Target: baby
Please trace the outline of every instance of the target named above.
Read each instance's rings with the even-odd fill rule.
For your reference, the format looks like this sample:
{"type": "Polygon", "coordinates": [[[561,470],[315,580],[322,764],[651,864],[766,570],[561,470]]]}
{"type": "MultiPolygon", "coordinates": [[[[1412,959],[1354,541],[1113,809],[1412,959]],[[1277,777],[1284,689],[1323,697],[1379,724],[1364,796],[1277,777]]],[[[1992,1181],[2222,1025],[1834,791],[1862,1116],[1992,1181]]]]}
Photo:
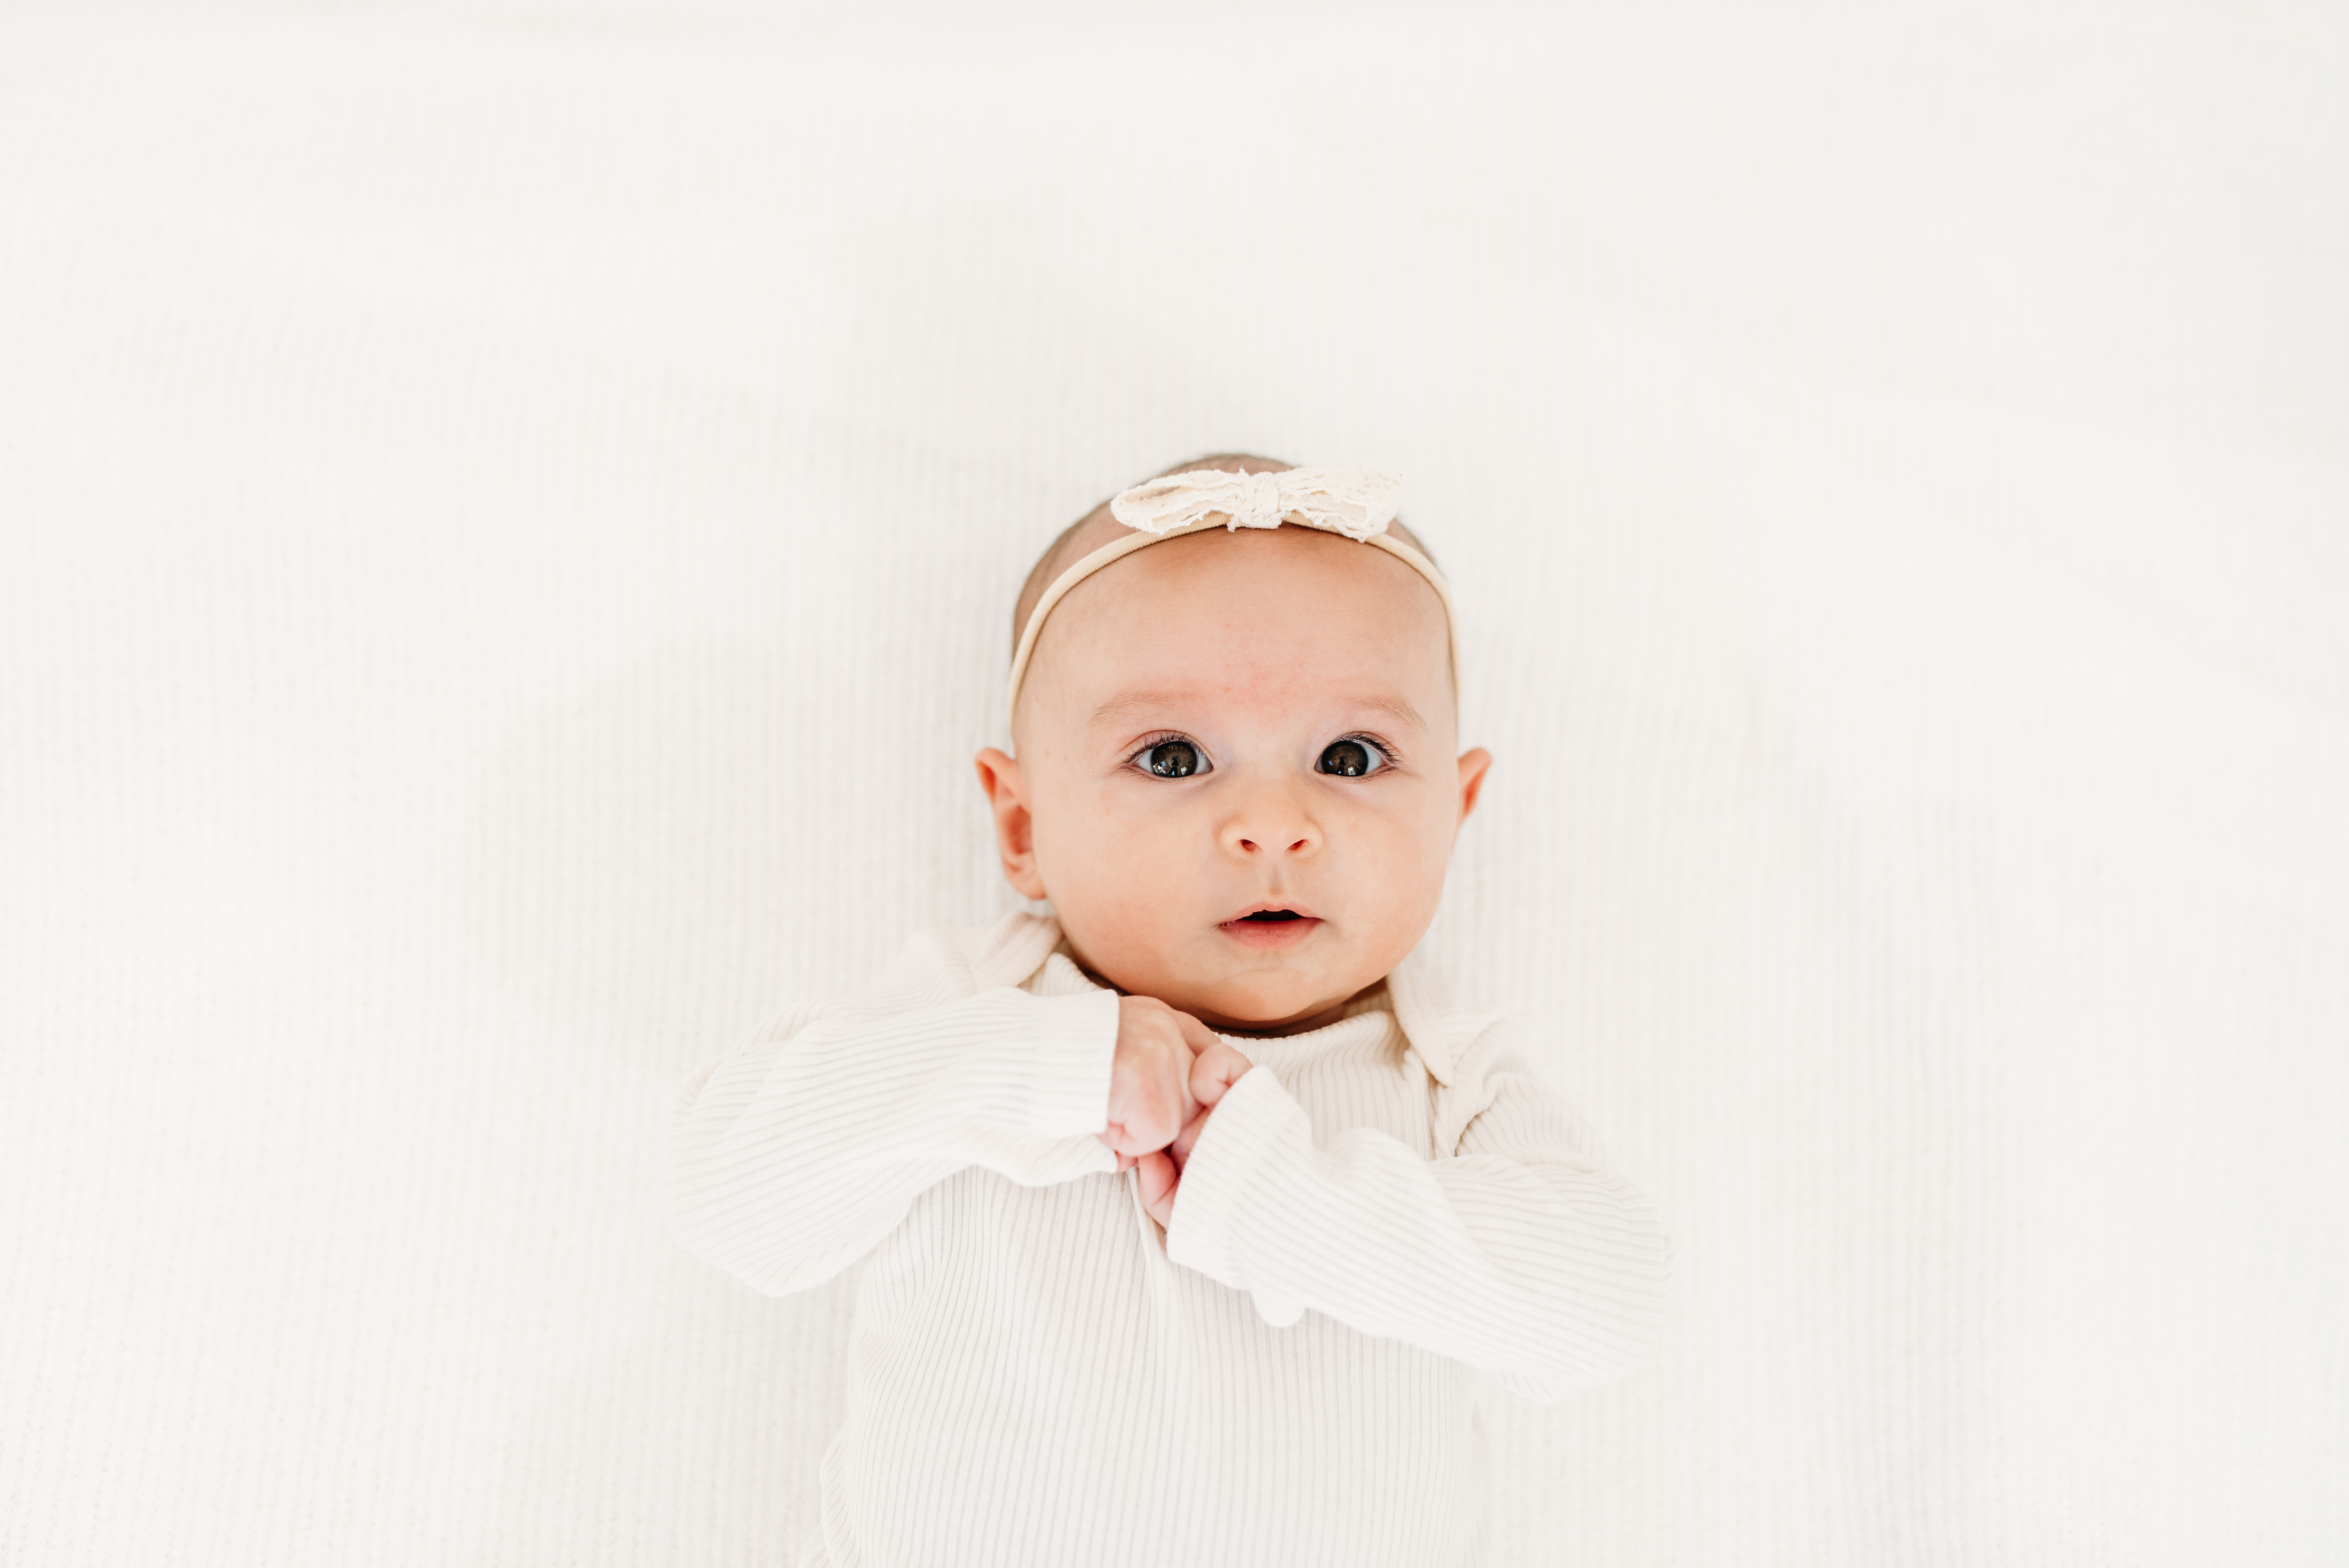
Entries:
{"type": "Polygon", "coordinates": [[[685,1086],[669,1122],[668,1206],[677,1233],[696,1253],[771,1295],[813,1288],[860,1261],[845,1424],[823,1461],[821,1517],[803,1560],[815,1564],[1458,1565],[1484,1560],[1487,1484],[1479,1400],[1486,1383],[1544,1402],[1621,1375],[1646,1357],[1658,1331],[1670,1252],[1651,1204],[1603,1165],[1589,1130],[1541,1080],[1499,1020],[1456,1006],[1411,956],[1435,913],[1454,842],[1491,763],[1481,748],[1457,755],[1453,614],[1440,573],[1393,518],[1389,478],[1226,455],[1124,492],[1064,532],[1033,571],[1016,611],[1010,719],[1017,757],[988,748],[977,759],[1009,882],[1052,914],[1013,913],[988,931],[925,934],[867,990],[789,1014],[685,1086]]]}

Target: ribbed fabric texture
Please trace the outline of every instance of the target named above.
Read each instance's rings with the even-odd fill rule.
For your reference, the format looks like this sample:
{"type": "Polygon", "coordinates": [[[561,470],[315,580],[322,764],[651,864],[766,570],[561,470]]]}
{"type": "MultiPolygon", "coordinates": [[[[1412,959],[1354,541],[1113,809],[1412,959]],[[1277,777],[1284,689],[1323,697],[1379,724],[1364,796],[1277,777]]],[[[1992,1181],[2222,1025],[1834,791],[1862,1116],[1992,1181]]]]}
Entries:
{"type": "Polygon", "coordinates": [[[1659,1329],[1670,1254],[1653,1204],[1604,1168],[1590,1130],[1508,1049],[1503,1026],[1453,1012],[1418,974],[1359,1001],[1343,1020],[1298,1037],[1233,1040],[1254,1062],[1208,1119],[1163,1233],[1103,1144],[1117,1002],[1071,963],[1050,920],[1016,913],[988,934],[919,937],[881,982],[847,1000],[789,1017],[688,1081],[669,1125],[667,1192],[678,1233],[699,1255],[773,1294],[814,1287],[870,1253],[857,1295],[847,1421],[824,1459],[821,1530],[809,1561],[849,1568],[929,1565],[1472,1564],[1485,1561],[1488,1480],[1480,1398],[1486,1378],[1543,1402],[1615,1377],[1646,1356],[1659,1329]]]}

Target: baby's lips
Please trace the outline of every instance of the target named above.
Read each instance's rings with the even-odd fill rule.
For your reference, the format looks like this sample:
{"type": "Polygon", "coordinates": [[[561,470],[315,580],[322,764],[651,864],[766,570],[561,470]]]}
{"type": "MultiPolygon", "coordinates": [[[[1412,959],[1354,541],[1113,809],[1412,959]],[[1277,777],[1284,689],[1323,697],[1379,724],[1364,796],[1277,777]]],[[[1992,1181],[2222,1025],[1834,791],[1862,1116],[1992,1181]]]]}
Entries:
{"type": "Polygon", "coordinates": [[[1294,918],[1270,919],[1251,919],[1246,913],[1221,923],[1217,929],[1226,938],[1245,947],[1268,952],[1288,950],[1309,940],[1325,922],[1303,911],[1290,911],[1294,918]]]}
{"type": "MultiPolygon", "coordinates": [[[[1248,921],[1250,916],[1260,914],[1288,914],[1301,921],[1315,921],[1320,918],[1303,903],[1293,901],[1277,901],[1268,900],[1254,903],[1241,910],[1221,923],[1228,925],[1248,921]]],[[[1254,923],[1282,923],[1278,922],[1257,922],[1254,923]]]]}

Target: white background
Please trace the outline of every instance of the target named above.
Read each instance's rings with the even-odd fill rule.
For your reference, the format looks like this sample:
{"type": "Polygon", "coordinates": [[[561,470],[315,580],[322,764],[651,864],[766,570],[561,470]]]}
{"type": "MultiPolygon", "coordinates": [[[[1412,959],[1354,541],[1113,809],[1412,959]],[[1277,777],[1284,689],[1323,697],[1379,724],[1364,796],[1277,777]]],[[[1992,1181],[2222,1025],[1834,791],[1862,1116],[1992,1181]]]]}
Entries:
{"type": "Polygon", "coordinates": [[[839,1401],[845,1294],[771,1302],[687,1258],[665,1235],[652,1189],[658,1118],[675,1079],[780,1004],[866,975],[915,923],[982,921],[1004,907],[968,757],[999,739],[1009,604],[1028,561],[1059,526],[1143,473],[1217,448],[1398,469],[1465,613],[1469,739],[1500,758],[1433,936],[1469,992],[1556,1020],[1550,1068],[1669,1215],[1681,1256],[1669,1341],[1652,1369],[1555,1409],[1496,1406],[1498,1558],[1507,1564],[2339,1563],[2349,1529],[2349,25],[2337,6],[2117,2],[1905,7],[1099,8],[950,14],[491,0],[475,5],[7,6],[0,32],[0,1558],[13,1563],[781,1563],[839,1401]]]}

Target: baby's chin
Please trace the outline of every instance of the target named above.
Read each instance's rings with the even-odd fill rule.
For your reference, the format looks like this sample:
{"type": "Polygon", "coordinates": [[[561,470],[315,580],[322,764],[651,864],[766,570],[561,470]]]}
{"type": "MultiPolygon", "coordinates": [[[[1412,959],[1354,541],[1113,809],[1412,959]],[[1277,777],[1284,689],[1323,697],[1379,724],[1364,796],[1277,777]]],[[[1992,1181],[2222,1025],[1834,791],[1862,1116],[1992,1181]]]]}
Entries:
{"type": "Polygon", "coordinates": [[[1359,974],[1361,965],[1329,965],[1297,962],[1299,956],[1274,952],[1244,954],[1241,964],[1191,965],[1161,962],[1131,965],[1127,976],[1101,970],[1102,976],[1129,994],[1154,995],[1222,1033],[1290,1034],[1335,1021],[1351,997],[1383,978],[1383,974],[1359,974]]]}

